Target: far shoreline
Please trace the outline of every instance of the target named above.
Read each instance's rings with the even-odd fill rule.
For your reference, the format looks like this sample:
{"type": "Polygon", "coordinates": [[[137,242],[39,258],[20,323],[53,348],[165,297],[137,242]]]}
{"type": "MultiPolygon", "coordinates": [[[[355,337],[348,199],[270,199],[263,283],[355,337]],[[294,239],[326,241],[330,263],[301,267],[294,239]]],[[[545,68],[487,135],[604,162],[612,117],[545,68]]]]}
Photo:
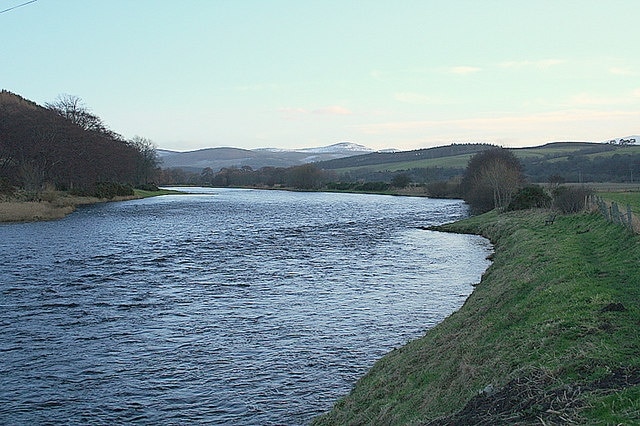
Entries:
{"type": "Polygon", "coordinates": [[[151,191],[135,189],[133,196],[118,196],[108,199],[94,197],[78,196],[71,195],[65,192],[57,191],[51,191],[45,192],[41,195],[39,200],[27,200],[13,199],[0,201],[0,224],[10,224],[58,220],[63,218],[74,212],[79,206],[110,202],[125,201],[163,195],[175,194],[180,192],[173,190],[162,189],[158,191],[151,191]]]}
{"type": "MultiPolygon", "coordinates": [[[[165,186],[157,191],[134,189],[134,196],[117,196],[109,199],[72,195],[62,191],[48,191],[42,193],[37,201],[16,199],[0,200],[0,224],[22,223],[59,220],[74,212],[79,206],[110,202],[126,201],[164,195],[177,194],[182,193],[177,188],[189,187],[189,185],[178,185],[174,186],[165,186]]],[[[237,186],[223,188],[291,191],[296,192],[316,192],[382,195],[430,198],[439,198],[429,196],[426,192],[413,189],[401,189],[382,191],[365,191],[318,189],[299,189],[288,187],[237,186]]],[[[206,186],[194,186],[192,187],[219,188],[206,186]]]]}

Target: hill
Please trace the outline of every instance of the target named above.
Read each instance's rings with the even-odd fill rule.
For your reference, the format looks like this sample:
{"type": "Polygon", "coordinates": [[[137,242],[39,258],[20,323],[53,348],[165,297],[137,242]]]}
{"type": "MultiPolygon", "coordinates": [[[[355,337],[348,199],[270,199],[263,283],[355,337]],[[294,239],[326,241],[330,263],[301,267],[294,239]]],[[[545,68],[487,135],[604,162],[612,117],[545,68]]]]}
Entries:
{"type": "MultiPolygon", "coordinates": [[[[522,161],[528,180],[535,182],[545,182],[550,176],[557,175],[562,177],[568,182],[626,182],[640,177],[640,145],[581,142],[553,142],[538,147],[522,148],[512,148],[513,152],[522,161]]],[[[427,182],[435,180],[446,180],[462,174],[471,156],[493,146],[486,144],[454,144],[449,146],[394,153],[375,153],[316,163],[317,167],[334,172],[339,178],[350,180],[376,180],[387,181],[399,173],[406,173],[411,177],[413,182],[427,182]]]]}
{"type": "Polygon", "coordinates": [[[264,167],[290,167],[320,161],[342,158],[372,152],[373,150],[364,146],[346,142],[315,148],[307,148],[296,150],[287,150],[271,148],[265,148],[251,150],[227,147],[201,149],[193,151],[182,152],[163,150],[158,150],[163,168],[179,168],[185,171],[200,173],[204,168],[211,168],[214,172],[226,168],[235,167],[239,168],[246,167],[257,169],[264,167]]]}

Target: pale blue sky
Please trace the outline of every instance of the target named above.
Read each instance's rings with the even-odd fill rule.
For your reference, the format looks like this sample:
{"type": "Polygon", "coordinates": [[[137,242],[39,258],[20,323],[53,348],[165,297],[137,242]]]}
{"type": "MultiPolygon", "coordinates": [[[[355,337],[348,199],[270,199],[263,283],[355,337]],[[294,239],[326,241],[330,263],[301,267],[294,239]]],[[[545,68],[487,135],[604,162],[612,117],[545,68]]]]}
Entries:
{"type": "MultiPolygon", "coordinates": [[[[550,141],[581,140],[598,141],[640,133],[640,0],[361,0],[40,0],[0,15],[0,86],[43,105],[64,93],[78,96],[115,131],[128,138],[137,135],[147,137],[163,148],[184,150],[215,146],[301,148],[348,141],[376,148],[414,149],[463,142],[487,142],[509,147],[540,145],[550,141]]],[[[0,11],[22,3],[27,0],[0,0],[0,11]]]]}

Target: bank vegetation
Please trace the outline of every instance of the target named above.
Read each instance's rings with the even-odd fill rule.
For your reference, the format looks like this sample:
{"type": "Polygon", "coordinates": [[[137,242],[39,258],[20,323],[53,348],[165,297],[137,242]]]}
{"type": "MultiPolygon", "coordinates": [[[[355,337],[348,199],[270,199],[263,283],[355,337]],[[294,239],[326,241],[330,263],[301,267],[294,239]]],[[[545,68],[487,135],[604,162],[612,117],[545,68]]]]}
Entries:
{"type": "Polygon", "coordinates": [[[393,351],[375,364],[368,374],[359,380],[350,394],[336,404],[332,411],[316,420],[314,425],[363,424],[481,425],[640,424],[640,338],[637,331],[640,323],[640,238],[623,227],[608,222],[597,212],[561,214],[550,224],[547,209],[531,209],[501,213],[496,210],[438,228],[442,231],[481,234],[495,244],[493,262],[462,308],[421,338],[393,351]]]}

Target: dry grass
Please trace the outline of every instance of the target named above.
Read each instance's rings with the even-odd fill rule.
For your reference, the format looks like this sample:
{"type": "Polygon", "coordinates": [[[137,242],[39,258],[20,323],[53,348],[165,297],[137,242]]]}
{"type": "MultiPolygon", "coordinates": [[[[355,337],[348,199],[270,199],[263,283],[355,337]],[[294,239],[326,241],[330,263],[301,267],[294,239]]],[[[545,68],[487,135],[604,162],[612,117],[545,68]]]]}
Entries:
{"type": "Polygon", "coordinates": [[[41,201],[19,202],[14,201],[10,202],[0,202],[0,222],[23,222],[45,220],[52,220],[59,219],[69,214],[74,211],[74,206],[70,205],[63,206],[59,206],[47,201],[41,201]]]}
{"type": "Polygon", "coordinates": [[[117,197],[111,200],[104,200],[94,197],[82,197],[69,195],[65,193],[53,191],[46,191],[39,195],[37,200],[28,199],[33,197],[18,196],[10,200],[4,200],[0,199],[0,222],[25,222],[55,220],[63,218],[74,211],[77,206],[91,204],[108,201],[121,201],[136,198],[135,196],[129,197],[117,197]]]}

